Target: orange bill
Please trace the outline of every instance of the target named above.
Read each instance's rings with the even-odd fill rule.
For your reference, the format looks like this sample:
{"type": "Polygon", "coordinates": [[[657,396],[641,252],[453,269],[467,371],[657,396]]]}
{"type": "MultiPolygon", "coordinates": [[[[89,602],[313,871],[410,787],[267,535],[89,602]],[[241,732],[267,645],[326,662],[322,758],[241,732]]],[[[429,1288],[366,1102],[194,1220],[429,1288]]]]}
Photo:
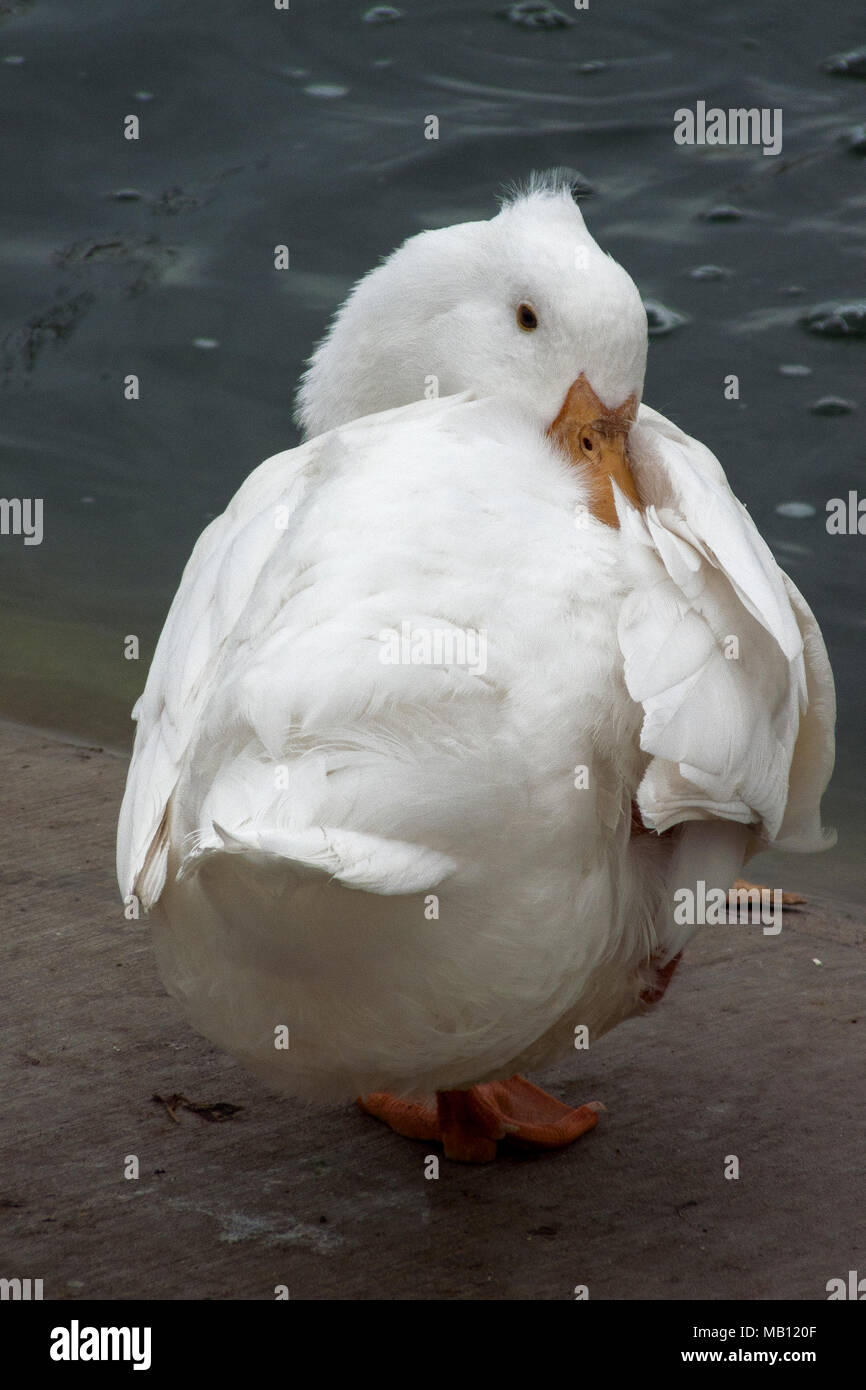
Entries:
{"type": "Polygon", "coordinates": [[[611,480],[615,480],[622,492],[639,508],[641,503],[632,474],[628,453],[628,434],[636,415],[638,404],[636,395],[632,395],[617,408],[607,409],[588,383],[585,374],[581,374],[572,385],[556,418],[547,433],[568,452],[574,463],[584,466],[595,484],[590,509],[599,520],[613,527],[619,526],[615,508],[611,480]]]}

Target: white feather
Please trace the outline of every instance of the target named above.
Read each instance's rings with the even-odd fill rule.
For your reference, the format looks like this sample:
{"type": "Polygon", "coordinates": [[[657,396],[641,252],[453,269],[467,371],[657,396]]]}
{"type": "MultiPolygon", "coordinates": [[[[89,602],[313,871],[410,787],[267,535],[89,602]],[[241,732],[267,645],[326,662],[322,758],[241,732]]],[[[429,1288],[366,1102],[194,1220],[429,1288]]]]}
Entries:
{"type": "Polygon", "coordinates": [[[765,844],[808,850],[824,849],[835,838],[821,829],[819,807],[833,764],[834,687],[825,648],[813,616],[795,586],[779,568],[744,507],[733,496],[718,461],[705,448],[648,407],[642,407],[628,443],[633,471],[644,508],[641,514],[620,496],[619,509],[636,582],[620,613],[619,634],[629,692],[645,709],[640,746],[652,757],[636,798],[645,822],[660,832],[685,819],[716,817],[752,825],[765,844]],[[796,786],[796,802],[791,804],[790,786],[796,786]]]}

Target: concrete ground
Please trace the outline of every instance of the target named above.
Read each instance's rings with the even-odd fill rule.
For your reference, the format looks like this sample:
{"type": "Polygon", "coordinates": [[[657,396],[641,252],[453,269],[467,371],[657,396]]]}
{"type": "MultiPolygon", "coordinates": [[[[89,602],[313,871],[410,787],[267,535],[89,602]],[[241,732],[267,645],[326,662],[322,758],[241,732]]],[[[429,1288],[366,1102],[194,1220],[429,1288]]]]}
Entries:
{"type": "Polygon", "coordinates": [[[126,923],[113,878],[113,837],[126,763],[117,756],[4,724],[0,729],[0,802],[5,845],[0,866],[3,926],[0,932],[0,1276],[43,1278],[45,1298],[272,1299],[279,1284],[295,1299],[570,1299],[585,1284],[592,1299],[826,1299],[826,1280],[866,1266],[863,1236],[864,911],[817,900],[787,918],[776,939],[749,925],[700,930],[662,1004],[647,1017],[629,1022],[543,1077],[549,1089],[569,1102],[602,1099],[608,1108],[597,1128],[569,1150],[472,1168],[442,1161],[438,1181],[424,1178],[427,1145],[401,1139],[351,1106],[312,1111],[266,1092],[231,1060],[190,1031],[155,975],[146,922],[126,923]],[[154,1095],[240,1109],[218,1120],[152,1099],[154,1095]],[[129,1155],[139,1160],[139,1179],[124,1178],[129,1155]],[[739,1179],[724,1177],[730,1155],[739,1160],[739,1179]]]}

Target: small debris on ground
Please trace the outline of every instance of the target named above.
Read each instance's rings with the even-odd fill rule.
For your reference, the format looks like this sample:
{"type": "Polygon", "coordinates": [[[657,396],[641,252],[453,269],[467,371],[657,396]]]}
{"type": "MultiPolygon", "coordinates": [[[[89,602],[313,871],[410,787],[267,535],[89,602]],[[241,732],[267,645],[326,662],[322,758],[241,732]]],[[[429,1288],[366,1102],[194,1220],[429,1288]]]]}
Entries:
{"type": "Polygon", "coordinates": [[[244,1107],[226,1102],[195,1102],[178,1093],[163,1097],[154,1092],[152,1099],[155,1103],[162,1104],[175,1123],[181,1123],[175,1111],[181,1107],[210,1122],[218,1122],[230,1119],[244,1107]]]}

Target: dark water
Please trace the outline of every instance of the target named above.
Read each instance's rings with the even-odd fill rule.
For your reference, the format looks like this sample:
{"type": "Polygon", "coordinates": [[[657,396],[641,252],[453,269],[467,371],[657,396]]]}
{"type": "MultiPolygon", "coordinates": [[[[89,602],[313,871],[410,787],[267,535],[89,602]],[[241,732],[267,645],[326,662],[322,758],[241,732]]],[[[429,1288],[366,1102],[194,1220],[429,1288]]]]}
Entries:
{"type": "Polygon", "coordinates": [[[420,229],[493,214],[501,184],[558,163],[580,170],[594,190],[582,206],[593,233],[630,271],[644,292],[687,320],[652,343],[645,399],[714,448],[737,491],[821,618],[840,686],[842,757],[827,811],[843,832],[841,852],[796,868],[797,882],[851,886],[856,837],[864,821],[860,743],[864,678],[863,537],[827,535],[826,500],[865,487],[866,338],[811,336],[798,321],[814,305],[866,296],[866,158],[849,148],[844,134],[866,118],[866,79],[824,72],[826,57],[866,44],[866,17],[846,0],[811,5],[595,0],[565,28],[530,29],[505,21],[492,3],[404,0],[399,23],[363,23],[364,5],[341,0],[292,0],[288,13],[248,0],[31,0],[0,0],[0,109],[2,116],[0,493],[46,499],[43,545],[0,536],[0,713],[123,747],[129,740],[127,717],[184,562],[198,533],[260,459],[297,441],[289,410],[300,365],[351,282],[406,236],[420,229]],[[753,148],[677,146],[672,113],[701,99],[710,106],[782,108],[784,147],[776,159],[753,148]],[[831,394],[860,406],[850,414],[811,414],[808,405],[831,394]],[[124,634],[141,636],[141,662],[122,660],[124,634]],[[123,118],[134,112],[142,124],[138,142],[123,139],[123,118]],[[122,378],[140,376],[141,400],[123,401],[122,378]],[[808,503],[814,514],[788,517],[775,511],[784,502],[808,503]],[[288,244],[292,269],[274,271],[273,247],[288,244]],[[741,210],[736,220],[705,219],[720,204],[741,210]],[[740,400],[724,399],[724,377],[739,376],[740,400]],[[689,271],[711,263],[730,273],[693,279],[689,271]],[[423,138],[428,114],[440,118],[439,141],[423,138]],[[782,364],[808,366],[810,375],[781,375],[782,364]]]}

